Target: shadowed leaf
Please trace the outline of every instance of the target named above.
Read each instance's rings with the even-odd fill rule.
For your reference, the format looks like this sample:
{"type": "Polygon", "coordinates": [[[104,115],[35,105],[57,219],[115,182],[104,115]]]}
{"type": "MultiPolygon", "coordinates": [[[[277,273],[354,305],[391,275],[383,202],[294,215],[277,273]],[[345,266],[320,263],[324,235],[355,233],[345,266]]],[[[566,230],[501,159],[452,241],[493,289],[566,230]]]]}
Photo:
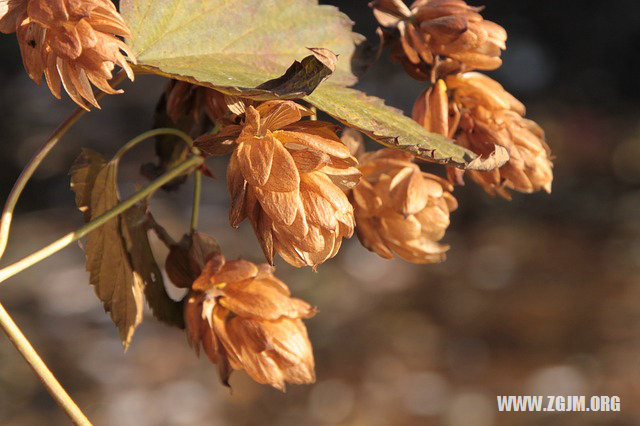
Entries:
{"type": "MultiPolygon", "coordinates": [[[[168,134],[163,134],[155,136],[155,151],[158,158],[158,164],[146,163],[141,166],[141,174],[150,180],[154,180],[170,169],[178,163],[186,158],[189,150],[182,139],[177,136],[168,134]]],[[[153,128],[176,128],[186,133],[190,133],[196,124],[191,115],[182,115],[178,123],[174,123],[168,115],[166,111],[166,93],[163,93],[156,106],[153,121],[153,128]]],[[[162,188],[167,191],[177,190],[187,179],[187,174],[176,178],[163,186],[162,188]]],[[[199,133],[202,133],[203,129],[199,129],[199,133]]]]}
{"type": "Polygon", "coordinates": [[[327,49],[310,49],[313,54],[304,58],[301,62],[295,61],[282,76],[259,85],[257,89],[267,90],[281,97],[289,97],[293,95],[301,97],[309,94],[336,69],[337,56],[327,49]]]}
{"type": "Polygon", "coordinates": [[[138,204],[126,211],[122,216],[122,231],[127,250],[129,254],[134,271],[139,274],[144,283],[144,293],[148,304],[155,318],[169,325],[184,329],[183,307],[181,302],[175,301],[167,294],[162,275],[153,255],[149,242],[145,222],[147,209],[146,205],[138,204]]]}

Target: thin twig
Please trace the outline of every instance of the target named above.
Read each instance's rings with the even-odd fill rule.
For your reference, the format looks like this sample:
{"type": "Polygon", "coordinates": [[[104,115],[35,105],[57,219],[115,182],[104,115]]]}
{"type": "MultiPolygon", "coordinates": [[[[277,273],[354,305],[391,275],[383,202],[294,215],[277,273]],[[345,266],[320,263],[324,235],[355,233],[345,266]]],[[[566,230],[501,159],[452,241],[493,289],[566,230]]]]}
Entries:
{"type": "MultiPolygon", "coordinates": [[[[14,185],[5,203],[0,221],[0,258],[2,258],[7,246],[13,213],[19,198],[23,191],[27,183],[41,163],[62,137],[87,111],[82,108],[77,108],[52,134],[49,138],[35,153],[23,170],[14,185]]],[[[125,73],[121,72],[113,79],[111,84],[114,88],[127,77],[125,73]]],[[[97,100],[106,94],[101,91],[95,94],[97,100]]]]}
{"type": "Polygon", "coordinates": [[[137,192],[126,200],[120,203],[77,230],[66,235],[56,241],[15,263],[0,270],[0,283],[57,252],[75,241],[80,239],[131,207],[136,203],[150,195],[166,183],[185,173],[190,169],[203,163],[203,157],[195,155],[181,163],[158,178],[146,187],[137,192]]]}
{"type": "Polygon", "coordinates": [[[41,358],[2,305],[0,303],[0,325],[13,344],[24,358],[45,387],[61,408],[62,407],[74,424],[79,425],[91,425],[91,423],[74,401],[71,398],[60,384],[41,358]]]}

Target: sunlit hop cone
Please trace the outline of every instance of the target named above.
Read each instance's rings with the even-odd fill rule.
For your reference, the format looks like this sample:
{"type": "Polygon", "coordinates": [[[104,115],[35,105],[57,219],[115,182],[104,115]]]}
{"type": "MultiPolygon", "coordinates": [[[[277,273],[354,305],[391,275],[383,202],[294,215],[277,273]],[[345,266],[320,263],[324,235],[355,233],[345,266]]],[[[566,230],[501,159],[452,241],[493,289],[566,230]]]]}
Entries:
{"type": "Polygon", "coordinates": [[[469,68],[489,70],[498,68],[501,64],[500,52],[506,48],[506,31],[500,26],[490,21],[484,20],[480,14],[482,7],[471,7],[461,0],[416,0],[409,9],[401,0],[377,0],[370,3],[375,15],[381,26],[399,29],[401,49],[396,49],[395,56],[400,59],[409,73],[416,78],[426,78],[427,72],[422,65],[433,65],[438,56],[450,58],[469,68]]]}
{"type": "MultiPolygon", "coordinates": [[[[315,266],[334,256],[338,251],[343,238],[352,236],[354,228],[353,208],[343,190],[351,188],[359,181],[360,173],[356,167],[357,161],[336,135],[334,126],[329,123],[299,119],[312,113],[308,110],[292,101],[270,101],[255,107],[249,106],[246,111],[246,119],[236,139],[238,145],[231,158],[227,173],[227,182],[232,202],[230,213],[230,223],[236,228],[247,216],[252,224],[267,259],[272,264],[275,251],[293,266],[315,266]]],[[[227,134],[235,131],[231,127],[221,130],[227,134]]]]}
{"type": "Polygon", "coordinates": [[[231,371],[243,369],[256,381],[284,391],[286,383],[300,384],[313,383],[315,379],[313,352],[302,318],[309,318],[315,314],[315,309],[304,301],[291,297],[288,286],[273,276],[271,267],[265,264],[259,266],[244,260],[227,261],[220,255],[214,255],[206,264],[201,274],[195,281],[185,301],[184,313],[189,343],[198,352],[201,347],[212,362],[218,365],[221,382],[227,385],[231,371]]]}
{"type": "MultiPolygon", "coordinates": [[[[440,79],[435,85],[420,96],[414,107],[413,118],[430,131],[440,133],[456,139],[456,143],[482,156],[490,156],[496,144],[505,147],[509,153],[510,159],[504,166],[490,171],[470,171],[466,172],[491,195],[498,194],[510,200],[508,189],[529,193],[542,190],[550,193],[553,176],[550,149],[546,143],[543,130],[534,122],[524,118],[525,106],[506,91],[499,83],[480,73],[471,72],[447,76],[446,83],[440,79]]],[[[461,183],[462,171],[449,167],[449,175],[452,181],[461,183]]]]}
{"type": "Polygon", "coordinates": [[[457,202],[450,192],[453,188],[447,181],[431,174],[422,172],[410,154],[390,149],[385,149],[365,154],[361,159],[360,169],[363,174],[361,181],[353,190],[352,197],[355,213],[358,237],[364,246],[384,258],[391,259],[394,253],[406,260],[415,263],[434,263],[444,261],[448,246],[437,243],[442,239],[449,224],[449,213],[457,208],[457,202]]]}
{"type": "Polygon", "coordinates": [[[61,84],[73,100],[83,108],[88,109],[86,102],[100,108],[93,93],[92,84],[104,92],[111,94],[122,92],[112,88],[108,82],[116,65],[121,66],[132,81],[134,75],[122,51],[135,63],[133,55],[125,43],[118,38],[130,35],[127,26],[111,1],[105,0],[39,0],[19,1],[5,0],[0,2],[0,31],[7,32],[16,31],[25,67],[30,77],[37,83],[41,83],[43,74],[54,97],[61,98],[61,84]]]}

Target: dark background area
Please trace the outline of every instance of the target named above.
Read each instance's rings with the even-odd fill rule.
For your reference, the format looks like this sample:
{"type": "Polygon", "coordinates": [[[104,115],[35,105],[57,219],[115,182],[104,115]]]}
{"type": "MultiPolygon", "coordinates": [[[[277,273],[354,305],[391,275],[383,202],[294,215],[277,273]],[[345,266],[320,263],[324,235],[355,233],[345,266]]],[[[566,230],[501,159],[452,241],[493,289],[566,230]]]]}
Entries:
{"type": "MultiPolygon", "coordinates": [[[[469,425],[561,425],[570,424],[627,425],[640,424],[640,84],[635,74],[640,38],[640,3],[631,0],[570,2],[486,0],[483,16],[504,26],[509,34],[503,67],[490,74],[528,106],[528,117],[542,124],[555,157],[553,194],[515,195],[512,202],[490,198],[472,183],[455,191],[460,207],[444,240],[452,246],[445,264],[415,267],[400,260],[384,261],[361,247],[355,238],[347,242],[338,257],[321,266],[317,274],[278,263],[278,273],[297,295],[320,307],[320,313],[307,323],[316,355],[318,383],[312,386],[292,386],[285,395],[254,383],[242,372],[232,375],[233,395],[218,384],[214,366],[193,355],[182,332],[160,325],[147,315],[127,354],[123,354],[116,332],[88,284],[81,250],[74,245],[0,286],[0,298],[67,389],[97,425],[469,425]],[[495,395],[620,395],[621,413],[497,413],[495,395]]],[[[21,198],[4,264],[20,258],[82,224],[75,207],[66,172],[84,145],[111,156],[122,143],[151,127],[153,109],[165,82],[159,77],[142,76],[124,86],[126,94],[102,99],[102,111],[86,115],[44,162],[21,198]]],[[[58,101],[27,78],[14,36],[0,36],[0,186],[3,199],[31,154],[74,108],[68,98],[58,101]]],[[[66,419],[4,336],[0,340],[0,425],[65,425],[66,419]]],[[[224,159],[209,163],[219,180],[205,181],[201,229],[218,237],[226,255],[263,261],[248,223],[236,232],[227,225],[228,196],[224,185],[224,159]]],[[[408,112],[424,86],[405,75],[400,65],[390,63],[385,54],[361,80],[359,87],[408,112]]],[[[189,224],[191,186],[186,184],[179,193],[159,193],[152,203],[153,212],[177,238],[189,224]]],[[[151,143],[126,157],[120,175],[124,195],[145,182],[137,168],[152,155],[151,143]]],[[[375,21],[365,1],[334,2],[356,22],[355,30],[375,41],[375,21]]],[[[167,254],[157,246],[158,260],[167,254]]]]}

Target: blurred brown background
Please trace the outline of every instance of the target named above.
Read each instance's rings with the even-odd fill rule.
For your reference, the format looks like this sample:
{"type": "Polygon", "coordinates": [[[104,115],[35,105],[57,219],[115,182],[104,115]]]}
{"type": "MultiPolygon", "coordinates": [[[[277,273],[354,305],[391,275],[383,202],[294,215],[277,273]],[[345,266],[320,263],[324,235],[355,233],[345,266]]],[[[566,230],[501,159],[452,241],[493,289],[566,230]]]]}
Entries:
{"type": "MultiPolygon", "coordinates": [[[[384,261],[362,248],[355,238],[346,243],[339,256],[320,267],[317,274],[278,263],[278,273],[297,295],[319,306],[320,314],[307,322],[316,355],[318,382],[312,386],[291,386],[286,394],[253,383],[243,372],[232,375],[233,394],[218,384],[215,367],[191,353],[183,332],[163,326],[147,316],[124,355],[116,331],[89,286],[81,249],[74,245],[0,286],[0,298],[57,376],[97,425],[454,425],[640,425],[640,123],[639,119],[640,81],[635,75],[637,50],[640,46],[640,3],[633,0],[567,2],[486,0],[485,17],[503,25],[510,34],[503,67],[492,75],[528,105],[528,116],[543,125],[556,158],[553,194],[515,195],[513,202],[491,199],[472,183],[455,191],[461,207],[456,213],[445,241],[452,245],[447,263],[419,268],[399,260],[384,261]],[[620,395],[621,413],[497,413],[496,394],[620,395]]],[[[67,170],[83,145],[110,155],[127,140],[149,128],[154,105],[165,84],[161,78],[141,76],[123,94],[102,100],[102,111],[87,115],[51,154],[30,183],[21,200],[4,264],[22,257],[81,224],[68,183],[67,170]]],[[[0,41],[0,182],[3,199],[30,155],[74,106],[68,100],[56,101],[45,88],[34,85],[24,73],[14,36],[1,36],[0,41]]],[[[0,335],[0,424],[10,426],[63,425],[67,420],[4,336],[0,335]]],[[[223,160],[209,163],[219,179],[206,181],[200,229],[217,236],[228,258],[242,256],[257,262],[263,261],[248,223],[236,232],[227,225],[228,198],[224,183],[223,160]]],[[[400,66],[381,59],[362,80],[360,88],[408,111],[423,86],[407,77],[400,66]]],[[[186,184],[179,193],[158,193],[151,207],[176,238],[189,226],[191,186],[186,184]]],[[[145,181],[138,173],[139,165],[153,154],[151,142],[125,158],[120,178],[125,196],[145,181]]],[[[375,23],[365,1],[335,2],[357,22],[356,29],[374,40],[375,23]]],[[[166,254],[158,247],[158,260],[166,254]]]]}

